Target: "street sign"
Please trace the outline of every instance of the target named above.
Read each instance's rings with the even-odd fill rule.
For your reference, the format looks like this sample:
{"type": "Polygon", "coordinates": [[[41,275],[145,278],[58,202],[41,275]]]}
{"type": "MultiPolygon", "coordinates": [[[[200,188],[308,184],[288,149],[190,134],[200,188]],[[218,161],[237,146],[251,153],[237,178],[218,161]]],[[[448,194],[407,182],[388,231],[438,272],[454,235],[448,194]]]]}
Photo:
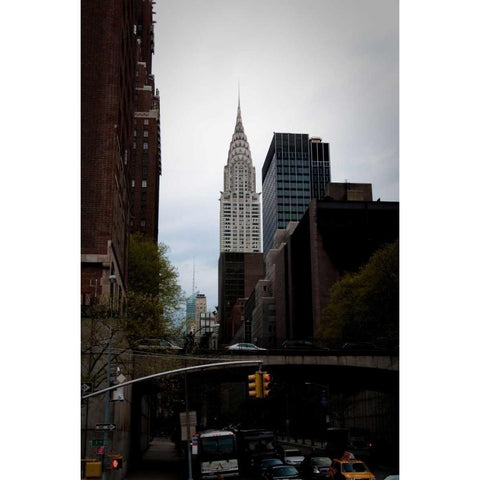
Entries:
{"type": "Polygon", "coordinates": [[[86,382],[81,384],[81,391],[83,395],[94,392],[93,391],[93,383],[91,382],[86,382]]]}
{"type": "Polygon", "coordinates": [[[189,424],[195,426],[197,423],[197,418],[196,411],[191,411],[187,412],[181,412],[179,413],[180,417],[180,423],[181,425],[185,425],[189,424]]]}
{"type": "Polygon", "coordinates": [[[116,429],[116,424],[96,424],[95,430],[106,431],[111,431],[116,429]]]}
{"type": "Polygon", "coordinates": [[[91,440],[90,441],[90,445],[93,446],[103,446],[104,443],[103,439],[93,439],[91,440]]]}
{"type": "Polygon", "coordinates": [[[194,432],[197,424],[197,418],[196,411],[191,411],[187,412],[180,412],[181,439],[183,441],[189,441],[192,432],[194,432]]]}

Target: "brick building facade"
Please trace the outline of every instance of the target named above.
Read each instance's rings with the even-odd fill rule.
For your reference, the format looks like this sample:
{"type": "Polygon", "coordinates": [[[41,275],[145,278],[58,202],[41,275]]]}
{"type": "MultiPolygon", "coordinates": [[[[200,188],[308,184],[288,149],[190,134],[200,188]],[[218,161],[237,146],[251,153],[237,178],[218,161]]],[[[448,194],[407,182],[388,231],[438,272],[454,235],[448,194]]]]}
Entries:
{"type": "Polygon", "coordinates": [[[156,240],[158,216],[158,176],[160,167],[158,95],[154,95],[153,78],[150,74],[153,49],[152,2],[137,0],[106,0],[101,2],[84,0],[81,9],[81,249],[81,300],[83,305],[92,303],[93,299],[107,301],[110,297],[119,308],[128,284],[128,242],[131,213],[131,177],[137,175],[137,169],[131,167],[135,112],[139,111],[151,113],[154,109],[152,127],[153,149],[149,164],[153,162],[151,184],[157,191],[146,198],[151,220],[151,234],[156,240]],[[149,97],[136,94],[137,80],[148,86],[149,97]]]}

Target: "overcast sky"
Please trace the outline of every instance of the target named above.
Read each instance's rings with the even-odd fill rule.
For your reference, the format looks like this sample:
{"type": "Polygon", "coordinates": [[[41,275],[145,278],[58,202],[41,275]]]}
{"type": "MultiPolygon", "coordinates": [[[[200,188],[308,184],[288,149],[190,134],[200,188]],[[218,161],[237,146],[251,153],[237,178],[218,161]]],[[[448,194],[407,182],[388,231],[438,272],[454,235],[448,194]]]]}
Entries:
{"type": "Polygon", "coordinates": [[[398,164],[399,24],[397,0],[161,0],[155,6],[155,48],[153,67],[161,104],[162,173],[160,191],[159,240],[171,247],[168,256],[179,272],[181,287],[190,295],[193,289],[193,266],[195,262],[195,288],[207,296],[209,311],[218,305],[219,199],[223,186],[223,173],[235,124],[239,85],[243,121],[257,175],[257,191],[262,192],[261,169],[274,132],[306,133],[321,138],[330,144],[332,182],[364,182],[372,184],[374,199],[398,201],[398,164]]]}

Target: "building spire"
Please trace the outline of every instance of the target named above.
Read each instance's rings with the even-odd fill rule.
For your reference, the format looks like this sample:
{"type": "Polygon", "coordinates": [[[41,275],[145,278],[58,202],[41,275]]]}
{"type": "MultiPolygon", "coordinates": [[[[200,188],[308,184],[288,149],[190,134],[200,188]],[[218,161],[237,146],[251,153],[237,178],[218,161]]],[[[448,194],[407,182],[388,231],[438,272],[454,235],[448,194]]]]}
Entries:
{"type": "Polygon", "coordinates": [[[240,83],[238,80],[238,101],[237,114],[235,132],[244,132],[244,131],[241,114],[240,101],[240,83]]]}

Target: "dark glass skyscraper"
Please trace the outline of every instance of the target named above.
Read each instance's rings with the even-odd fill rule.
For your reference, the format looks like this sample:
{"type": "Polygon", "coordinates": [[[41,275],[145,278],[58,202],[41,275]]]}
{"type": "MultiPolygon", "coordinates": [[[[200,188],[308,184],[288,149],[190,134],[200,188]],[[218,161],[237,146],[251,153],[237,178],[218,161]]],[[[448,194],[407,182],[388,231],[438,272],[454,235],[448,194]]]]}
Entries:
{"type": "Polygon", "coordinates": [[[331,182],[330,173],[330,163],[329,144],[322,142],[321,138],[310,138],[309,143],[309,153],[311,172],[311,178],[312,198],[322,199],[325,195],[326,191],[326,185],[331,182]]]}
{"type": "Polygon", "coordinates": [[[329,145],[316,138],[309,139],[308,134],[274,133],[272,141],[262,169],[263,208],[263,251],[265,256],[272,247],[275,231],[280,228],[285,228],[290,221],[299,221],[305,213],[312,198],[322,198],[325,193],[325,186],[330,180],[329,145]]]}

